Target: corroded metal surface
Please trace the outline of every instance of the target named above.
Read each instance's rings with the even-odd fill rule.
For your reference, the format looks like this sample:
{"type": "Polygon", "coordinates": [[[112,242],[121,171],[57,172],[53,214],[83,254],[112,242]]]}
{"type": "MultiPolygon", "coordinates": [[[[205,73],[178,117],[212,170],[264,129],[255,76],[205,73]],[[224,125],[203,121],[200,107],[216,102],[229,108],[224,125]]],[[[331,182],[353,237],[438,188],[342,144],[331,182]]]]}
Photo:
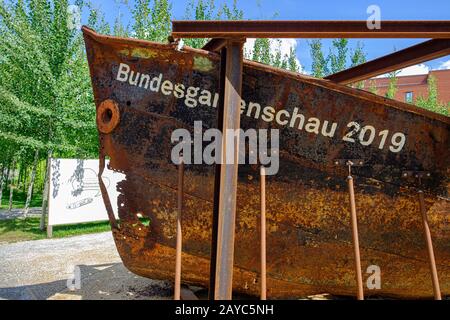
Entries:
{"type": "Polygon", "coordinates": [[[367,27],[367,21],[361,20],[283,20],[235,20],[229,21],[205,20],[201,21],[195,20],[177,20],[172,22],[172,37],[177,38],[235,38],[239,37],[252,38],[429,38],[440,39],[450,38],[450,21],[446,20],[421,20],[383,20],[382,24],[382,28],[371,29],[367,27]]]}
{"type": "MultiPolygon", "coordinates": [[[[353,168],[363,275],[370,264],[381,267],[381,290],[365,290],[365,295],[387,295],[407,297],[431,297],[433,293],[416,189],[418,180],[401,177],[404,171],[424,171],[431,174],[422,180],[439,277],[443,294],[450,294],[450,219],[448,203],[436,196],[448,197],[449,155],[449,119],[433,113],[358,90],[246,61],[244,67],[242,95],[244,101],[272,107],[279,118],[268,122],[244,109],[241,119],[241,128],[280,128],[280,172],[274,176],[267,176],[267,297],[271,298],[328,292],[334,294],[355,294],[353,249],[346,182],[347,168],[335,165],[335,159],[363,159],[365,165],[353,168]],[[355,121],[369,133],[362,138],[370,137],[370,125],[375,131],[373,142],[367,145],[343,139],[353,127],[346,126],[355,121]],[[283,109],[292,116],[301,112],[306,118],[304,127],[298,130],[298,122],[292,127],[284,123],[283,109]],[[397,132],[405,134],[405,144],[399,149],[400,140],[391,138],[397,132]],[[329,132],[335,122],[337,127],[332,137],[321,134],[329,132]],[[316,135],[313,117],[321,123],[316,135]]],[[[180,52],[173,46],[135,40],[100,36],[85,27],[84,32],[97,110],[108,98],[118,104],[120,120],[110,133],[100,131],[100,158],[110,157],[110,168],[125,173],[126,179],[117,184],[119,219],[118,223],[110,213],[116,245],[124,263],[131,271],[150,278],[173,279],[175,268],[175,248],[177,197],[177,168],[170,160],[172,130],[185,128],[193,132],[194,121],[202,120],[203,130],[216,127],[217,110],[214,106],[214,93],[218,92],[219,60],[216,54],[184,47],[180,52]],[[137,72],[178,84],[212,92],[211,101],[196,105],[172,93],[157,92],[133,82],[117,80],[121,63],[128,65],[136,78],[137,72]],[[140,216],[147,218],[150,222],[143,222],[140,216]]],[[[214,166],[203,164],[185,165],[183,228],[182,281],[186,283],[208,285],[214,181],[214,166]]],[[[255,165],[240,165],[239,170],[233,289],[259,296],[259,200],[259,167],[255,165]]],[[[108,196],[102,189],[106,207],[110,209],[108,196]]]]}

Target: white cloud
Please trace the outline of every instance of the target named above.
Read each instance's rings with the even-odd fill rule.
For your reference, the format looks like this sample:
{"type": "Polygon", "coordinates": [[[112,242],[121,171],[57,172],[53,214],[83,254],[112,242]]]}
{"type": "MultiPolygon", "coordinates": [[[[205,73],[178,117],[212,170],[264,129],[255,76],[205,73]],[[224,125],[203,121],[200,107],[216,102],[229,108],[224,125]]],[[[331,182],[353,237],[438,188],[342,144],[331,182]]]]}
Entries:
{"type": "Polygon", "coordinates": [[[430,68],[424,64],[417,64],[419,65],[415,65],[401,69],[397,76],[420,75],[423,74],[428,74],[430,70],[430,68]]]}
{"type": "MultiPolygon", "coordinates": [[[[411,66],[399,70],[399,72],[396,76],[404,76],[417,75],[428,74],[430,70],[430,69],[427,65],[423,64],[419,64],[411,66]]],[[[376,77],[377,78],[389,77],[388,76],[388,74],[384,74],[376,77]]]]}
{"type": "Polygon", "coordinates": [[[445,70],[450,69],[450,59],[440,64],[440,67],[439,65],[438,70],[445,70]]]}
{"type": "MultiPolygon", "coordinates": [[[[278,48],[280,49],[282,56],[289,55],[291,48],[297,48],[297,43],[296,39],[269,39],[270,44],[270,48],[271,54],[274,54],[278,48]]],[[[247,59],[251,59],[253,53],[253,49],[255,42],[256,38],[248,38],[244,46],[244,54],[247,59]]],[[[300,72],[304,73],[303,67],[300,62],[298,58],[296,58],[297,63],[300,67],[300,72]]]]}

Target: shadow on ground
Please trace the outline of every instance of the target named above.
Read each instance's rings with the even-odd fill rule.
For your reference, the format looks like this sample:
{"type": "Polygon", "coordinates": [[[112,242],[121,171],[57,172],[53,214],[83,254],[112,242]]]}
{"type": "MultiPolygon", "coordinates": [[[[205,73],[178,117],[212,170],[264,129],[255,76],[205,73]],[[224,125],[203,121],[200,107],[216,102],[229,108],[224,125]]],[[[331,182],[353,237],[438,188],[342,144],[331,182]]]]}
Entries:
{"type": "MultiPolygon", "coordinates": [[[[96,300],[123,299],[127,300],[172,299],[173,293],[172,285],[168,281],[153,280],[141,277],[133,274],[126,269],[122,263],[112,263],[114,264],[90,265],[79,265],[80,283],[80,289],[70,290],[67,286],[68,280],[61,280],[45,283],[5,288],[0,288],[0,299],[25,300],[44,300],[48,299],[61,300],[96,300]]],[[[70,279],[69,284],[76,285],[77,283],[75,279],[70,279]]],[[[77,278],[69,275],[69,277],[77,278]]]]}

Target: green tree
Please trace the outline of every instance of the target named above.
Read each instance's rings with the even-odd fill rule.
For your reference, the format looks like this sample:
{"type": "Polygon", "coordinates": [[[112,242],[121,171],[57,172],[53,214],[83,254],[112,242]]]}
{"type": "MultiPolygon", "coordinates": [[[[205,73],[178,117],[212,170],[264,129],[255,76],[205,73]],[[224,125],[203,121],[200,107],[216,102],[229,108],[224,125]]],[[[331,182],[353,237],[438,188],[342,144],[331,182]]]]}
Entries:
{"type": "Polygon", "coordinates": [[[332,47],[329,54],[330,68],[332,73],[336,73],[345,69],[346,69],[346,63],[348,55],[348,39],[342,38],[340,39],[333,39],[332,42],[332,47]]]}
{"type": "Polygon", "coordinates": [[[118,13],[115,19],[113,27],[113,33],[115,36],[124,37],[129,37],[130,35],[128,28],[128,26],[124,26],[122,22],[123,19],[122,6],[125,6],[126,9],[129,9],[128,4],[128,0],[115,0],[115,4],[118,11],[118,13]]]}
{"type": "MultiPolygon", "coordinates": [[[[363,49],[364,45],[360,42],[358,42],[355,48],[350,50],[351,54],[350,59],[351,62],[350,67],[353,67],[361,64],[366,62],[366,54],[363,49]]],[[[360,81],[353,85],[359,89],[363,89],[364,87],[365,82],[364,81],[360,81]]]]}
{"type": "Polygon", "coordinates": [[[312,60],[312,74],[314,77],[321,78],[329,74],[328,65],[328,61],[325,57],[323,53],[322,46],[323,48],[322,42],[320,39],[316,39],[309,42],[310,49],[310,53],[312,60]]]}
{"type": "MultiPolygon", "coordinates": [[[[318,78],[322,78],[326,76],[366,62],[366,55],[363,49],[362,43],[358,42],[355,48],[349,48],[349,43],[348,39],[333,39],[331,48],[327,57],[323,52],[323,45],[321,39],[316,39],[309,42],[310,52],[312,60],[312,75],[318,78]]],[[[362,87],[362,84],[357,84],[356,87],[362,87]]]]}
{"type": "Polygon", "coordinates": [[[298,72],[300,72],[300,66],[297,59],[296,52],[295,48],[291,47],[290,50],[289,54],[287,57],[287,69],[291,71],[298,72]]]}
{"type": "MultiPolygon", "coordinates": [[[[231,8],[225,3],[218,7],[217,8],[214,0],[190,0],[186,8],[185,17],[183,17],[187,20],[194,20],[198,21],[211,20],[222,20],[220,19],[229,20],[239,20],[243,19],[243,11],[238,8],[237,4],[237,0],[234,0],[231,8]]],[[[210,40],[205,38],[198,38],[194,39],[184,39],[184,44],[190,47],[195,48],[201,48],[210,40]]]]}
{"type": "Polygon", "coordinates": [[[281,67],[282,62],[281,51],[279,51],[278,55],[276,52],[274,56],[273,56],[271,52],[271,46],[270,39],[264,38],[259,38],[255,40],[253,48],[253,54],[251,58],[252,60],[263,63],[268,65],[272,65],[275,60],[278,65],[275,65],[281,67]]]}
{"type": "Polygon", "coordinates": [[[443,103],[438,100],[437,80],[433,75],[429,75],[428,80],[428,93],[427,97],[420,96],[416,99],[415,104],[420,107],[434,112],[443,114],[448,116],[449,112],[450,102],[447,106],[443,103]]]}
{"type": "Polygon", "coordinates": [[[136,38],[161,42],[166,42],[171,31],[171,13],[172,5],[170,1],[166,0],[136,0],[134,7],[132,10],[132,14],[134,22],[132,29],[136,38]]]}
{"type": "MultiPolygon", "coordinates": [[[[37,154],[49,158],[53,155],[85,157],[97,153],[97,131],[95,127],[95,113],[87,63],[80,31],[69,27],[68,0],[19,0],[0,3],[0,32],[2,40],[0,44],[0,104],[2,111],[0,122],[0,146],[9,150],[9,159],[3,160],[9,163],[18,163],[10,168],[13,172],[18,168],[24,173],[23,166],[30,162],[36,171],[37,162],[33,161],[37,154]]],[[[98,21],[98,15],[91,10],[90,21],[98,21]]]]}
{"type": "Polygon", "coordinates": [[[398,80],[397,75],[399,72],[397,71],[393,71],[388,74],[389,82],[387,91],[385,95],[387,98],[394,99],[397,91],[397,82],[398,80]]]}
{"type": "Polygon", "coordinates": [[[223,5],[219,8],[218,15],[218,19],[235,20],[243,20],[244,18],[244,14],[243,10],[239,9],[237,5],[237,0],[233,0],[233,4],[231,8],[228,6],[226,2],[222,4],[223,5]]]}

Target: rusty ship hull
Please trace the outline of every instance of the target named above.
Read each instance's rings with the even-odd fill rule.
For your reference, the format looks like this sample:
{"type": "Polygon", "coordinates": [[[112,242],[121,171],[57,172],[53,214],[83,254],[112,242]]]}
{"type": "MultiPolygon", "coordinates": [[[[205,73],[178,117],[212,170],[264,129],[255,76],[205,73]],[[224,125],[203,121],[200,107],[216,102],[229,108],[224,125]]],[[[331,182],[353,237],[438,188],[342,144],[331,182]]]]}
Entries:
{"type": "MultiPolygon", "coordinates": [[[[241,128],[276,128],[280,130],[280,167],[277,175],[267,176],[267,294],[269,298],[285,298],[325,292],[338,295],[354,295],[356,291],[348,193],[346,183],[347,167],[336,165],[335,159],[363,159],[364,166],[353,168],[359,229],[363,277],[367,279],[369,266],[379,266],[381,273],[381,288],[372,290],[365,288],[365,294],[401,297],[431,297],[433,293],[430,271],[416,188],[424,190],[442,294],[450,295],[450,232],[448,194],[450,122],[447,117],[356,89],[251,62],[244,61],[242,96],[244,103],[241,118],[241,128]],[[428,173],[424,179],[404,178],[404,171],[428,173]],[[262,117],[263,107],[271,106],[272,121],[262,117]],[[362,127],[367,133],[358,139],[362,127]],[[259,118],[255,102],[261,106],[259,118]]],[[[170,280],[174,278],[177,199],[177,166],[171,162],[171,133],[179,127],[194,131],[194,121],[202,121],[203,130],[217,126],[220,58],[214,53],[196,49],[100,35],[85,27],[83,28],[97,111],[97,124],[99,131],[101,169],[107,156],[110,160],[110,168],[125,174],[126,179],[116,185],[120,194],[117,200],[119,220],[115,220],[106,188],[101,190],[109,216],[117,249],[126,267],[136,274],[151,278],[170,280]]],[[[193,164],[185,166],[184,210],[182,216],[183,241],[182,283],[208,286],[214,188],[214,165],[193,164]]],[[[259,169],[257,165],[239,165],[233,285],[235,292],[259,295],[259,169]]]]}

